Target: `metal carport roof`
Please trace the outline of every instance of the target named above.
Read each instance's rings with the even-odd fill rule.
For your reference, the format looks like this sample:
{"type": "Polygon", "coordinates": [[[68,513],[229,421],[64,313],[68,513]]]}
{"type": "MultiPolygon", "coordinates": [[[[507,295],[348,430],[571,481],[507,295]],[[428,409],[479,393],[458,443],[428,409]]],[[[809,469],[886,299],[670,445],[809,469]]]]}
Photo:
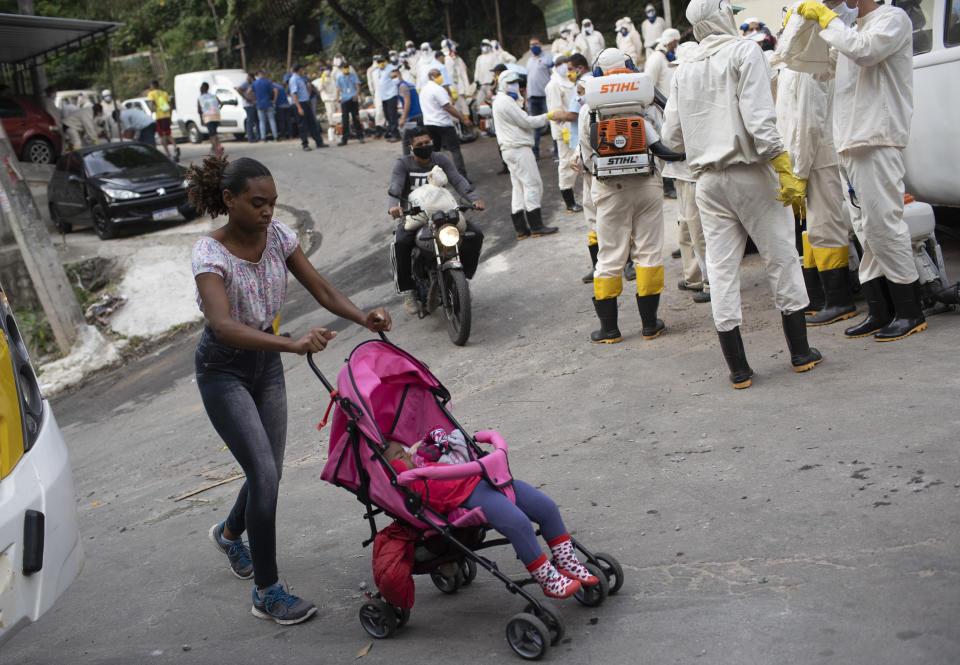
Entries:
{"type": "Polygon", "coordinates": [[[113,31],[123,24],[111,22],[0,13],[0,63],[21,65],[38,58],[43,58],[82,44],[113,31]]]}

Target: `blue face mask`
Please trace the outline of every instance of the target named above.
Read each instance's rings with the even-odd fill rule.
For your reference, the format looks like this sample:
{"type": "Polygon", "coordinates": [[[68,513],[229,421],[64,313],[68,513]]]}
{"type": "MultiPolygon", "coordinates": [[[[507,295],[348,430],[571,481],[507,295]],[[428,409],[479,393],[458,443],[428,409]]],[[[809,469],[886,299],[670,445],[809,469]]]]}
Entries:
{"type": "Polygon", "coordinates": [[[542,52],[542,48],[538,45],[535,45],[530,47],[531,53],[534,55],[538,55],[542,52]]]}
{"type": "Polygon", "coordinates": [[[675,52],[669,51],[671,52],[666,52],[666,58],[668,62],[672,62],[674,61],[676,57],[674,53],[675,52]]]}
{"type": "Polygon", "coordinates": [[[648,14],[647,17],[648,21],[652,23],[654,23],[656,18],[656,15],[654,14],[648,14]]]}
{"type": "Polygon", "coordinates": [[[628,32],[629,32],[627,28],[622,28],[621,27],[620,32],[622,36],[627,36],[628,32]]]}

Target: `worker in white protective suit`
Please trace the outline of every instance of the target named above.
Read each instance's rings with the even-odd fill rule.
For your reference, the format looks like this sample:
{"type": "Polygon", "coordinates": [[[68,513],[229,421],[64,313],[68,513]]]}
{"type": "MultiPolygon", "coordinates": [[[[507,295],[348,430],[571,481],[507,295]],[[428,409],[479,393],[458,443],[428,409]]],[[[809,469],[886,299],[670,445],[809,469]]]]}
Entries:
{"type": "Polygon", "coordinates": [[[101,104],[93,104],[75,108],[68,113],[64,113],[62,123],[72,150],[76,150],[86,146],[99,144],[96,121],[101,115],[101,104]]]}
{"type": "Polygon", "coordinates": [[[833,128],[841,173],[851,207],[853,227],[864,250],[859,270],[859,277],[867,298],[869,313],[865,320],[845,331],[846,337],[861,337],[873,334],[876,341],[894,341],[924,329],[926,325],[920,302],[919,278],[912,254],[910,233],[903,219],[905,169],[903,151],[908,142],[913,104],[912,23],[902,9],[868,0],[848,0],[838,5],[834,11],[819,3],[809,0],[800,4],[797,11],[807,19],[817,20],[821,27],[820,37],[837,51],[833,128]],[[840,16],[859,17],[858,28],[849,27],[840,16]],[[886,300],[885,288],[889,291],[890,301],[886,300]]]}
{"type": "MultiPolygon", "coordinates": [[[[551,135],[557,146],[558,170],[558,183],[560,191],[569,213],[580,213],[584,209],[575,201],[574,188],[576,181],[576,173],[571,162],[575,154],[568,144],[570,131],[569,122],[556,120],[557,113],[550,122],[551,135]]],[[[575,93],[575,82],[569,78],[568,57],[561,55],[555,59],[550,79],[545,86],[547,110],[565,113],[575,93]]]]}
{"type": "Polygon", "coordinates": [[[517,62],[517,58],[515,56],[504,49],[502,47],[497,40],[490,40],[494,52],[498,57],[497,63],[501,63],[507,65],[513,64],[517,62]]]}
{"type": "Polygon", "coordinates": [[[647,4],[644,11],[646,16],[641,24],[641,32],[646,56],[649,56],[654,49],[663,32],[667,27],[664,18],[658,15],[653,4],[647,4]]]}
{"type": "Polygon", "coordinates": [[[375,112],[375,125],[378,129],[378,134],[386,124],[386,118],[382,106],[382,100],[379,88],[380,71],[384,67],[386,62],[381,54],[374,54],[371,66],[366,70],[366,78],[369,92],[373,96],[373,100],[375,112]]]}
{"type": "Polygon", "coordinates": [[[519,240],[547,235],[557,232],[558,228],[543,225],[541,212],[542,182],[533,152],[535,129],[544,128],[552,117],[552,112],[530,117],[523,109],[519,91],[520,74],[509,70],[500,74],[498,81],[498,91],[494,99],[492,110],[496,131],[496,135],[503,159],[509,170],[512,185],[511,218],[519,240]]]}
{"type": "Polygon", "coordinates": [[[336,82],[336,72],[332,71],[329,67],[324,66],[321,70],[319,89],[320,99],[323,104],[328,125],[328,137],[331,142],[335,140],[335,127],[338,123],[335,120],[335,114],[340,113],[340,105],[338,101],[338,88],[336,82]]]}
{"type": "MultiPolygon", "coordinates": [[[[705,268],[706,256],[706,242],[704,237],[700,215],[696,203],[696,180],[685,159],[667,163],[663,170],[663,175],[665,182],[668,177],[674,180],[677,195],[678,241],[682,266],[682,277],[678,282],[678,289],[693,292],[692,300],[696,303],[710,302],[710,293],[709,276],[705,268]]],[[[676,46],[676,59],[669,63],[670,81],[676,67],[699,48],[695,42],[687,42],[676,46]]],[[[661,37],[661,42],[670,37],[670,33],[674,29],[667,29],[661,37]]],[[[649,67],[655,58],[650,58],[645,65],[649,67]]],[[[669,87],[662,91],[669,95],[669,87]]]]}
{"type": "Polygon", "coordinates": [[[623,17],[616,22],[616,43],[617,47],[633,60],[638,67],[643,63],[644,51],[641,35],[637,31],[630,17],[623,17]]]}
{"type": "Polygon", "coordinates": [[[412,70],[414,79],[411,83],[415,83],[418,70],[419,59],[420,55],[414,42],[410,40],[407,40],[402,54],[407,63],[412,70]]]}
{"type": "Polygon", "coordinates": [[[804,311],[808,302],[794,240],[794,220],[789,205],[802,202],[804,183],[793,175],[789,158],[777,129],[767,59],[754,43],[740,37],[730,4],[725,0],[692,0],[685,13],[701,45],[675,72],[664,114],[663,141],[671,150],[685,151],[688,164],[697,181],[696,198],[705,237],[713,316],[734,388],[748,388],[753,372],[746,359],[739,327],[742,321],[739,270],[748,234],[757,245],[782,321],[794,371],[808,371],[823,359],[820,353],[808,345],[804,311]]]}
{"type": "MultiPolygon", "coordinates": [[[[636,272],[636,301],[642,323],[641,334],[646,341],[663,334],[666,325],[657,315],[664,279],[662,255],[664,230],[663,223],[663,185],[656,168],[651,165],[647,173],[634,173],[594,178],[591,187],[592,200],[596,208],[598,253],[593,282],[593,304],[602,328],[589,336],[592,343],[616,343],[622,339],[618,324],[618,297],[622,291],[623,271],[628,259],[632,257],[636,272]]],[[[592,108],[588,105],[581,108],[578,123],[579,145],[582,161],[588,169],[598,152],[592,143],[591,122],[628,118],[642,121],[648,160],[653,161],[650,153],[671,159],[683,157],[666,152],[653,122],[656,114],[647,102],[639,101],[632,107],[619,111],[625,102],[609,107],[592,108]],[[644,105],[641,116],[635,108],[644,105]]],[[[636,67],[620,49],[608,48],[601,52],[595,63],[604,76],[636,72],[636,67]]]]}
{"type": "MultiPolygon", "coordinates": [[[[791,159],[794,174],[806,182],[806,230],[802,235],[803,257],[803,274],[810,302],[806,319],[808,326],[820,326],[851,318],[856,314],[849,268],[849,241],[850,225],[843,212],[844,189],[840,176],[832,129],[834,85],[832,80],[817,80],[812,73],[793,70],[788,65],[779,72],[777,80],[776,106],[779,130],[791,159]]],[[[803,18],[795,18],[801,25],[803,18]]]]}
{"type": "Polygon", "coordinates": [[[451,93],[455,92],[454,100],[454,107],[464,115],[469,115],[467,99],[474,91],[474,86],[470,83],[469,74],[465,63],[457,52],[457,44],[449,39],[444,39],[442,43],[442,50],[444,57],[444,64],[449,72],[451,79],[451,93]]]}
{"type": "Polygon", "coordinates": [[[443,79],[443,86],[450,93],[451,81],[451,77],[449,71],[442,61],[438,60],[437,54],[428,42],[425,42],[421,45],[418,59],[417,72],[417,87],[418,91],[422,90],[430,80],[428,75],[430,71],[435,69],[441,72],[443,79]]]}
{"type": "Polygon", "coordinates": [[[494,77],[492,70],[499,62],[499,56],[493,49],[492,45],[488,39],[481,40],[481,53],[477,57],[475,61],[474,76],[474,81],[480,90],[480,93],[484,99],[489,96],[491,84],[493,83],[494,77]]]}
{"type": "Polygon", "coordinates": [[[570,23],[562,28],[558,37],[551,43],[551,52],[555,57],[562,55],[569,56],[576,52],[575,38],[577,30],[575,23],[570,23]]]}
{"type": "Polygon", "coordinates": [[[676,57],[675,52],[680,40],[680,34],[678,30],[669,27],[663,33],[657,43],[656,47],[648,56],[644,65],[644,72],[650,76],[654,83],[655,87],[665,95],[669,94],[671,80],[676,67],[676,57]]]}
{"type": "Polygon", "coordinates": [[[581,23],[581,30],[575,39],[575,46],[578,51],[584,55],[591,66],[599,54],[605,47],[605,40],[602,34],[596,30],[591,20],[584,18],[581,23]]]}
{"type": "Polygon", "coordinates": [[[102,114],[98,120],[101,125],[108,140],[112,141],[121,139],[121,132],[117,118],[119,115],[119,106],[110,89],[104,89],[101,93],[101,100],[102,114]]]}

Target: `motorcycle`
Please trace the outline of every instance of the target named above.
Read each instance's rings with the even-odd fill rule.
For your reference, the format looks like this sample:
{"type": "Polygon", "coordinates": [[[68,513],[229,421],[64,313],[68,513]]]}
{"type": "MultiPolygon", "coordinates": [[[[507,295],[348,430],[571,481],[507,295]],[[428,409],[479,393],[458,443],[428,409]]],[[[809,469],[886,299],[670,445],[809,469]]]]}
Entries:
{"type": "MultiPolygon", "coordinates": [[[[426,219],[417,232],[411,259],[411,271],[418,308],[418,318],[424,318],[441,307],[445,316],[448,335],[454,344],[461,346],[467,342],[471,328],[471,303],[469,285],[460,260],[460,246],[463,239],[473,237],[474,233],[467,230],[461,231],[461,212],[472,209],[473,205],[462,205],[446,210],[426,211],[419,207],[414,207],[405,212],[398,223],[402,225],[406,218],[419,216],[426,219]]],[[[394,241],[391,245],[391,263],[396,284],[397,260],[394,241]]]]}

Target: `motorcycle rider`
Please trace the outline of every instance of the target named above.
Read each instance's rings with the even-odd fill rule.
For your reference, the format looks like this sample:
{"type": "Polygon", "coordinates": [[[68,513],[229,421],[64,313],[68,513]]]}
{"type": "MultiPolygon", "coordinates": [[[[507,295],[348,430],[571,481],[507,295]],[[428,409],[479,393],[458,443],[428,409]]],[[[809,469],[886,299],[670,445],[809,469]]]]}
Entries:
{"type": "MultiPolygon", "coordinates": [[[[408,197],[411,191],[427,182],[427,177],[435,166],[440,166],[446,174],[449,183],[461,197],[471,203],[476,210],[485,210],[485,204],[475,192],[472,184],[458,172],[450,158],[440,152],[434,152],[432,140],[427,129],[421,126],[411,130],[411,145],[413,154],[399,157],[394,164],[388,194],[390,206],[387,212],[394,218],[400,219],[408,208],[408,197]]],[[[411,270],[411,255],[415,245],[416,231],[407,231],[402,224],[398,224],[395,234],[396,277],[398,290],[403,296],[404,308],[408,314],[416,315],[418,310],[411,270]]],[[[483,235],[479,228],[467,221],[467,233],[461,236],[460,256],[465,276],[469,279],[474,275],[478,265],[483,239],[483,235]]]]}
{"type": "MultiPolygon", "coordinates": [[[[649,174],[631,174],[592,179],[591,194],[596,207],[598,252],[593,282],[595,310],[602,328],[591,333],[590,341],[594,343],[616,343],[623,340],[618,325],[617,299],[622,291],[623,271],[628,258],[632,257],[635,265],[637,290],[636,300],[642,323],[642,335],[647,341],[656,338],[665,330],[665,323],[656,316],[664,283],[662,255],[663,241],[663,184],[658,172],[653,171],[649,174]]],[[[613,74],[637,72],[634,63],[618,48],[606,48],[599,54],[594,64],[594,74],[604,76],[613,74]]],[[[588,169],[596,150],[591,142],[591,109],[584,105],[579,114],[579,137],[581,158],[588,169]]],[[[653,147],[660,140],[651,120],[644,116],[645,137],[651,151],[662,154],[666,152],[653,147]]],[[[637,111],[605,114],[603,118],[637,117],[637,111]]]]}
{"type": "Polygon", "coordinates": [[[794,371],[806,372],[822,361],[822,355],[808,344],[804,310],[809,303],[795,247],[793,214],[784,205],[802,201],[804,184],[793,175],[789,158],[777,129],[770,83],[770,68],[762,51],[739,35],[728,0],[692,0],[685,13],[700,43],[696,51],[676,69],[664,113],[663,140],[673,150],[686,150],[687,161],[696,180],[696,200],[706,241],[706,262],[710,279],[712,313],[734,389],[749,388],[753,372],[748,363],[740,334],[741,312],[739,271],[748,233],[757,245],[782,323],[794,371]]]}
{"type": "Polygon", "coordinates": [[[557,227],[543,226],[541,213],[542,183],[533,150],[536,129],[545,127],[553,115],[552,111],[531,117],[523,110],[520,95],[520,75],[515,71],[508,70],[499,75],[497,84],[498,90],[492,108],[497,140],[504,160],[510,172],[512,189],[511,218],[519,240],[552,234],[558,231],[557,227]]]}

